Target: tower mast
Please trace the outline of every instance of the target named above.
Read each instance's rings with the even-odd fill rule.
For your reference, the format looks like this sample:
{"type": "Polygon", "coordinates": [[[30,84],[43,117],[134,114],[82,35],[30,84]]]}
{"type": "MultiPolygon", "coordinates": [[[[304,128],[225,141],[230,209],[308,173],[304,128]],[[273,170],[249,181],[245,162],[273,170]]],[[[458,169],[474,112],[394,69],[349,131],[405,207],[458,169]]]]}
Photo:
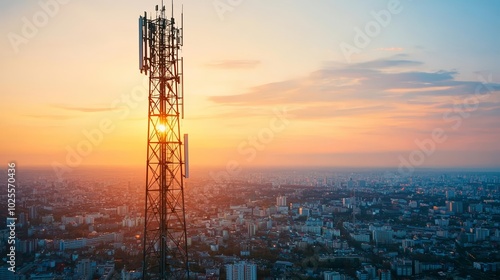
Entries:
{"type": "MultiPolygon", "coordinates": [[[[186,226],[186,219],[184,203],[184,179],[188,171],[185,157],[188,150],[182,151],[183,143],[181,139],[180,120],[183,116],[183,61],[179,54],[182,44],[182,26],[177,28],[173,14],[170,19],[166,18],[165,6],[161,5],[160,11],[157,5],[155,18],[148,19],[146,11],[139,19],[139,63],[140,71],[149,77],[148,121],[145,204],[145,220],[143,242],[143,279],[184,279],[189,278],[186,226]]],[[[187,135],[184,135],[184,144],[187,144],[187,135]]]]}

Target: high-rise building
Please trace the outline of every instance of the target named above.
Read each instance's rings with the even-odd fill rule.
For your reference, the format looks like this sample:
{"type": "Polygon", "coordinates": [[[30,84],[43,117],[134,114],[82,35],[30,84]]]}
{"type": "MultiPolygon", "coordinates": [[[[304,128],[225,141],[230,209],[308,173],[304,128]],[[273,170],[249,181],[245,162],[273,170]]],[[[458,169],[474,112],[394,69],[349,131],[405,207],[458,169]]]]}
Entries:
{"type": "Polygon", "coordinates": [[[327,271],[325,272],[324,273],[324,280],[341,280],[341,274],[339,272],[331,271],[327,271]]]}
{"type": "Polygon", "coordinates": [[[402,242],[402,248],[404,249],[412,247],[415,245],[415,241],[412,239],[403,239],[402,242]]]}
{"type": "Polygon", "coordinates": [[[29,209],[29,218],[30,220],[34,220],[38,218],[38,216],[37,207],[35,206],[31,206],[27,209],[29,209]]]}
{"type": "Polygon", "coordinates": [[[471,213],[479,213],[483,212],[483,205],[481,204],[470,204],[468,207],[468,212],[471,213]]]}
{"type": "Polygon", "coordinates": [[[448,207],[448,211],[453,212],[456,214],[459,213],[463,213],[463,202],[461,201],[449,201],[448,203],[447,201],[448,207]]]}
{"type": "Polygon", "coordinates": [[[389,280],[393,279],[391,277],[391,272],[389,270],[385,269],[379,269],[378,272],[378,279],[381,280],[389,280]]]}
{"type": "Polygon", "coordinates": [[[226,265],[226,280],[256,280],[257,278],[257,268],[256,264],[250,263],[243,261],[234,264],[230,264],[226,265]]]}
{"type": "Polygon", "coordinates": [[[21,212],[18,217],[18,224],[21,226],[25,226],[27,224],[27,220],[26,215],[24,212],[21,212]]]}
{"type": "Polygon", "coordinates": [[[123,215],[127,215],[129,212],[129,207],[126,205],[122,205],[124,206],[118,206],[117,209],[117,214],[123,216],[123,215]]]}
{"type": "Polygon", "coordinates": [[[367,265],[363,266],[363,269],[367,272],[369,276],[368,278],[371,279],[375,279],[377,275],[377,271],[375,267],[371,265],[367,265]]]}
{"type": "Polygon", "coordinates": [[[92,264],[90,260],[88,259],[84,259],[78,262],[76,267],[77,273],[80,277],[80,279],[88,280],[92,279],[93,275],[92,264]]]}
{"type": "Polygon", "coordinates": [[[455,191],[453,190],[447,190],[446,193],[446,199],[451,199],[455,198],[455,191]]]}
{"type": "Polygon", "coordinates": [[[489,229],[483,228],[475,228],[475,239],[476,241],[480,241],[485,240],[488,236],[489,238],[490,233],[489,229]]]}
{"type": "Polygon", "coordinates": [[[393,231],[383,230],[374,230],[373,233],[373,240],[375,241],[377,245],[380,244],[391,244],[393,241],[393,231]]]}
{"type": "Polygon", "coordinates": [[[249,223],[248,226],[248,236],[251,237],[255,235],[256,234],[257,226],[253,223],[249,223]]]}
{"type": "Polygon", "coordinates": [[[352,178],[349,178],[351,179],[347,182],[347,186],[350,190],[351,189],[354,187],[354,182],[352,178]]]}
{"type": "Polygon", "coordinates": [[[357,279],[362,280],[366,280],[370,279],[370,276],[368,272],[364,270],[358,270],[357,272],[356,270],[356,275],[357,279]]]}
{"type": "Polygon", "coordinates": [[[305,207],[300,207],[299,210],[299,215],[304,216],[309,216],[310,214],[310,209],[305,207]]]}
{"type": "Polygon", "coordinates": [[[280,207],[281,206],[287,206],[287,197],[285,196],[278,196],[276,199],[276,206],[280,207]]]}
{"type": "Polygon", "coordinates": [[[287,203],[287,197],[285,196],[278,196],[276,199],[276,206],[277,212],[282,213],[287,213],[289,209],[287,203]]]}
{"type": "Polygon", "coordinates": [[[398,259],[392,262],[391,263],[391,268],[396,272],[394,273],[398,276],[409,276],[413,275],[413,265],[411,260],[405,259],[398,259]]]}

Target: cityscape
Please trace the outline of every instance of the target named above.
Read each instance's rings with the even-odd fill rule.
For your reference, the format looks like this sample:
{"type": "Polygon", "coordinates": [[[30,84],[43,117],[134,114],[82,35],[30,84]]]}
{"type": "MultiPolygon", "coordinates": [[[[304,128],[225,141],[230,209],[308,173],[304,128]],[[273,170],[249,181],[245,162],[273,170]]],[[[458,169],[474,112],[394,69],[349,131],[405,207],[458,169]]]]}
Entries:
{"type": "Polygon", "coordinates": [[[45,0],[29,1],[1,0],[0,5],[0,190],[0,280],[445,280],[500,279],[500,36],[500,1],[441,0],[306,1],[302,0],[177,0],[109,1],[45,0]]]}
{"type": "MultiPolygon", "coordinates": [[[[419,170],[410,176],[403,176],[391,170],[323,169],[275,169],[249,170],[236,177],[216,180],[209,175],[211,171],[201,170],[187,182],[186,191],[190,275],[195,279],[239,279],[244,274],[247,279],[495,279],[499,276],[500,254],[500,173],[468,170],[419,170]]],[[[80,171],[61,183],[47,170],[24,170],[17,189],[16,254],[16,274],[2,267],[1,279],[140,279],[142,257],[141,238],[144,225],[144,203],[143,176],[137,176],[128,170],[95,170],[80,171]]],[[[10,231],[5,229],[1,231],[1,248],[6,248],[10,231]]]]}

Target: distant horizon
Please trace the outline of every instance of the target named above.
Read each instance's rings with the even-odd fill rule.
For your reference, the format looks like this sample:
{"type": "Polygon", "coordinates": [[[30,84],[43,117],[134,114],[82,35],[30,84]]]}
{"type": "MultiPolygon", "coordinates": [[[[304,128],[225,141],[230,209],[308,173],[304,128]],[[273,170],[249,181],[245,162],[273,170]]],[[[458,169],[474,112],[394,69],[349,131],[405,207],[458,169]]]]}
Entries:
{"type": "MultiPolygon", "coordinates": [[[[383,167],[377,166],[373,167],[369,166],[286,166],[270,165],[268,166],[247,166],[241,168],[241,172],[247,171],[264,170],[268,169],[277,170],[329,170],[327,169],[348,171],[351,170],[393,170],[399,168],[396,166],[389,166],[383,167]]],[[[478,171],[487,170],[484,172],[500,172],[500,166],[487,166],[483,167],[473,166],[425,166],[421,167],[414,167],[415,171],[438,170],[447,170],[454,171],[458,170],[469,171],[478,171]]],[[[70,169],[74,171],[89,169],[110,169],[117,170],[121,168],[124,169],[135,169],[137,170],[142,169],[146,170],[146,165],[142,166],[136,165],[84,165],[70,169]]],[[[226,166],[190,166],[190,170],[195,171],[199,170],[204,171],[222,171],[226,169],[226,166]]],[[[28,169],[49,170],[53,170],[53,167],[49,165],[20,165],[16,163],[19,170],[28,169]]],[[[17,161],[8,161],[12,163],[17,161]]],[[[6,167],[0,167],[0,169],[5,168],[6,167]]]]}

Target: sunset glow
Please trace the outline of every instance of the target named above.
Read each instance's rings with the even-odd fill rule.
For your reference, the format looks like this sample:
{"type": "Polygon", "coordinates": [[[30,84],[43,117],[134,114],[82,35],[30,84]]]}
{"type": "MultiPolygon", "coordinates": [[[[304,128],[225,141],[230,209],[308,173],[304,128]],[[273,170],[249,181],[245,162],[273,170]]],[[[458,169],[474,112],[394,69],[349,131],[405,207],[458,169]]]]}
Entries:
{"type": "Polygon", "coordinates": [[[166,126],[162,124],[159,124],[157,127],[158,131],[162,133],[164,133],[166,130],[166,126]]]}

